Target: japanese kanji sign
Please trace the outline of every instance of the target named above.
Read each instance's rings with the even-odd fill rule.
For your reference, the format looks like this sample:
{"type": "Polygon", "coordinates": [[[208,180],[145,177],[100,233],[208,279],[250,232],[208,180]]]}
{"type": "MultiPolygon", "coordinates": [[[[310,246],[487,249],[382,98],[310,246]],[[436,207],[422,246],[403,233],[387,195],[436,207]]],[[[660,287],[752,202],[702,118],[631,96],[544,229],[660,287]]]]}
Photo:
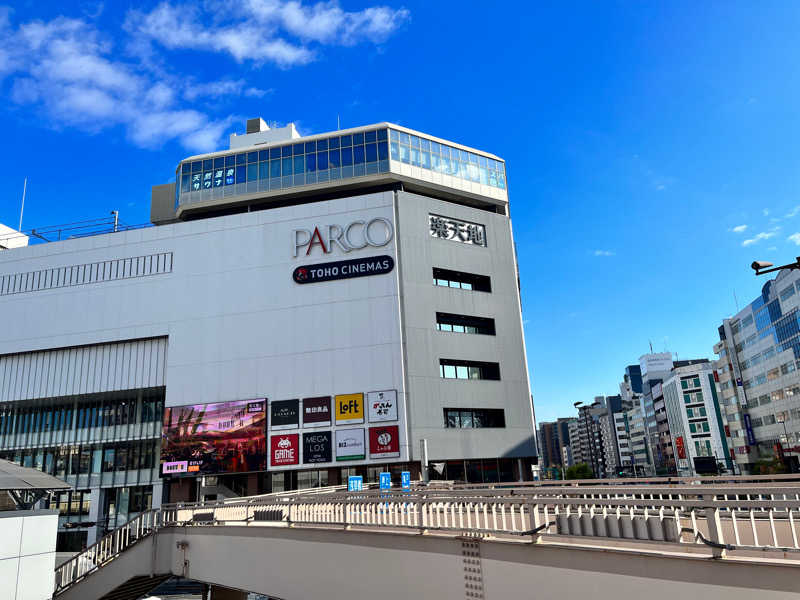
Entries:
{"type": "Polygon", "coordinates": [[[486,247],[486,241],[485,226],[481,224],[471,223],[436,215],[429,215],[429,228],[431,237],[486,247]]]}

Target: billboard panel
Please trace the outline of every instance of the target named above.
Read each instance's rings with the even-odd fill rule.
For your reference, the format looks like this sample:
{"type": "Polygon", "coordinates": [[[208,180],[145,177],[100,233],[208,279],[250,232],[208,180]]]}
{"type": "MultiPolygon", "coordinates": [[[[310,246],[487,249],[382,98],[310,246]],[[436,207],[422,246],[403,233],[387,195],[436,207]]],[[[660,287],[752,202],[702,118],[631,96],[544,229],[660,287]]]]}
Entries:
{"type": "Polygon", "coordinates": [[[400,455],[399,438],[399,429],[397,425],[392,425],[388,426],[370,427],[369,434],[370,458],[380,458],[397,457],[400,455]]]}
{"type": "Polygon", "coordinates": [[[345,394],[335,396],[336,425],[346,424],[364,423],[364,397],[363,393],[356,393],[354,394],[345,394]]]}
{"type": "Polygon", "coordinates": [[[295,465],[299,464],[299,433],[291,434],[276,434],[271,437],[270,452],[270,462],[271,466],[278,466],[295,465]]]}
{"type": "Polygon", "coordinates": [[[382,391],[369,392],[367,395],[368,415],[369,422],[395,421],[398,419],[397,394],[396,390],[386,390],[382,391]]]}
{"type": "Polygon", "coordinates": [[[303,425],[311,427],[328,426],[331,424],[331,396],[323,396],[325,397],[303,398],[303,425]]]}
{"type": "Polygon", "coordinates": [[[291,429],[299,427],[299,399],[290,399],[292,400],[272,401],[270,404],[270,428],[273,430],[291,429]]]}
{"type": "Polygon", "coordinates": [[[364,459],[366,455],[365,448],[365,436],[363,427],[358,429],[336,430],[336,461],[359,460],[364,459]]]}
{"type": "Polygon", "coordinates": [[[161,475],[194,475],[259,471],[266,470],[266,398],[220,403],[167,407],[164,412],[162,427],[161,475]]]}
{"type": "Polygon", "coordinates": [[[308,464],[332,462],[332,435],[330,431],[312,432],[303,434],[303,463],[308,464]]]}

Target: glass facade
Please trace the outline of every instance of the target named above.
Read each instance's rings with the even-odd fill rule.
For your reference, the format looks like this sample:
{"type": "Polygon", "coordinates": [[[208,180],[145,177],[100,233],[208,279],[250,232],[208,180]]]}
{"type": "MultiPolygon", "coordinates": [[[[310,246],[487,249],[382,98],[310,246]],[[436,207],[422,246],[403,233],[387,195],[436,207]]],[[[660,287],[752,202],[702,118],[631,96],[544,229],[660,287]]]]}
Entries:
{"type": "Polygon", "coordinates": [[[463,150],[419,136],[398,131],[391,129],[390,134],[392,160],[462,179],[506,190],[506,179],[504,163],[482,155],[463,150]]]}
{"type": "Polygon", "coordinates": [[[504,162],[420,136],[386,128],[378,128],[306,141],[299,139],[283,145],[257,150],[253,149],[197,160],[181,162],[176,174],[176,205],[263,191],[269,191],[390,172],[390,160],[504,190],[507,186],[504,162]]]}

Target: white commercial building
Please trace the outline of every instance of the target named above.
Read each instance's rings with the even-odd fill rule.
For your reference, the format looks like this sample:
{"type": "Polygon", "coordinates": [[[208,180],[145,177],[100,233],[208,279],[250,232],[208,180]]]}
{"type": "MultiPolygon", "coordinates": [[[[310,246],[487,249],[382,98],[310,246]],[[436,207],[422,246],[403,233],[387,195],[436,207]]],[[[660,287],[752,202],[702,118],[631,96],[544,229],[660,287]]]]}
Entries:
{"type": "Polygon", "coordinates": [[[54,501],[61,507],[62,544],[73,548],[163,500],[193,499],[209,491],[247,493],[340,483],[355,474],[374,481],[380,471],[390,471],[397,484],[404,469],[418,477],[425,457],[438,465],[433,476],[470,481],[507,481],[530,478],[534,454],[532,409],[521,317],[519,286],[503,161],[495,156],[387,123],[302,138],[291,127],[270,132],[256,119],[229,150],[187,158],[176,169],[176,183],[153,187],[151,220],[158,226],[18,248],[0,254],[0,456],[64,477],[75,488],[54,501]]]}
{"type": "Polygon", "coordinates": [[[682,366],[676,366],[669,377],[662,383],[664,399],[678,475],[692,475],[699,471],[698,458],[705,459],[713,465],[714,471],[718,468],[733,471],[733,462],[729,451],[724,423],[722,419],[713,367],[708,361],[682,366]]]}

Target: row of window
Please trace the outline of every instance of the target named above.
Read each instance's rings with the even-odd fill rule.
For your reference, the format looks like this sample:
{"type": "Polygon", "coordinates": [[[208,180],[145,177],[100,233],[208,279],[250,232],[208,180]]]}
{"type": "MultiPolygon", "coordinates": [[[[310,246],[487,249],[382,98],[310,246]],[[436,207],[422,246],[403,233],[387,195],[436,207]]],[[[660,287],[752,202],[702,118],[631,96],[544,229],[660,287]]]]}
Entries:
{"type": "Polygon", "coordinates": [[[444,408],[444,422],[445,428],[505,428],[505,418],[503,409],[468,409],[444,408]]]}
{"type": "Polygon", "coordinates": [[[433,284],[437,286],[447,287],[467,290],[472,291],[491,292],[491,281],[489,276],[480,275],[433,267],[432,271],[433,277],[433,284]]]}
{"type": "Polygon", "coordinates": [[[160,448],[160,441],[153,439],[112,444],[89,444],[20,450],[13,452],[0,453],[0,457],[26,467],[36,469],[59,478],[74,475],[82,475],[141,469],[150,469],[156,466],[160,448]]]}
{"type": "Polygon", "coordinates": [[[797,361],[790,361],[753,377],[744,381],[742,386],[746,389],[777,379],[782,376],[794,372],[797,368],[797,361]]]}
{"type": "Polygon", "coordinates": [[[19,293],[131,278],[171,272],[173,256],[171,252],[128,258],[21,273],[0,276],[0,296],[19,293]]]}
{"type": "Polygon", "coordinates": [[[704,401],[702,392],[698,391],[699,392],[685,393],[683,395],[684,403],[687,404],[701,403],[704,401]]]}
{"type": "Polygon", "coordinates": [[[758,353],[741,362],[741,368],[744,370],[756,366],[762,362],[770,359],[775,356],[776,350],[774,346],[773,346],[760,353],[758,353]]]}
{"type": "Polygon", "coordinates": [[[706,417],[706,407],[702,406],[700,407],[696,407],[690,408],[692,407],[686,409],[687,417],[689,418],[706,417]]]}
{"type": "Polygon", "coordinates": [[[708,420],[696,423],[689,423],[689,429],[690,433],[710,432],[710,427],[708,420]]]}
{"type": "Polygon", "coordinates": [[[495,324],[494,319],[464,315],[436,312],[436,324],[438,330],[450,332],[491,335],[495,335],[495,324]]]}
{"type": "Polygon", "coordinates": [[[693,377],[681,378],[681,387],[683,390],[699,388],[700,386],[700,379],[697,375],[693,377]]]}
{"type": "Polygon", "coordinates": [[[81,402],[42,407],[24,407],[12,405],[0,409],[0,435],[4,435],[45,432],[141,423],[160,422],[163,415],[163,393],[155,393],[87,402],[81,402]]]}
{"type": "Polygon", "coordinates": [[[444,359],[440,359],[440,377],[447,379],[465,379],[488,380],[500,380],[499,363],[474,361],[444,359]]]}

